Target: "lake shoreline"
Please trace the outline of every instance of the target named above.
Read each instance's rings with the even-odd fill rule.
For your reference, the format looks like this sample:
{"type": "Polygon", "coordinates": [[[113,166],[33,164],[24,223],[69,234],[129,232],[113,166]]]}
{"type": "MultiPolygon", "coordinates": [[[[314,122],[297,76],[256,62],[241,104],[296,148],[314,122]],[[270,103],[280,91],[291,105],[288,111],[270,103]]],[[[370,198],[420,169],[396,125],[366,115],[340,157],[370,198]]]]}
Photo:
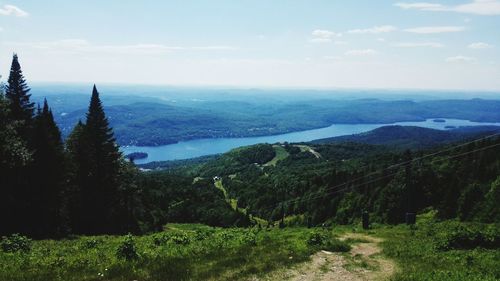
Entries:
{"type": "Polygon", "coordinates": [[[254,137],[228,138],[211,138],[182,141],[172,144],[157,146],[129,146],[119,147],[124,154],[129,154],[135,152],[147,152],[148,158],[135,161],[136,164],[144,164],[152,162],[157,162],[175,160],[183,160],[195,158],[202,156],[224,153],[234,148],[261,143],[298,142],[308,142],[317,139],[356,134],[366,132],[380,127],[393,125],[410,126],[416,126],[434,129],[445,130],[450,130],[446,127],[454,126],[455,128],[466,126],[487,126],[489,125],[500,126],[500,123],[480,122],[476,122],[467,120],[440,118],[446,122],[434,122],[435,118],[422,121],[401,122],[378,124],[334,124],[326,127],[283,134],[254,137]]]}

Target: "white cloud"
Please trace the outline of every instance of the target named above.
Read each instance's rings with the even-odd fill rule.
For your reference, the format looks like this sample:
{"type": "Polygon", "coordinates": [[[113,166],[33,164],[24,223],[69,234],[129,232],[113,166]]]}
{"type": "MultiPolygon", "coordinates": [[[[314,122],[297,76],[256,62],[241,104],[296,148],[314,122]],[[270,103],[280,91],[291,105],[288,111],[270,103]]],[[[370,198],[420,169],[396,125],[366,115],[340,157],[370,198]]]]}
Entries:
{"type": "Polygon", "coordinates": [[[0,15],[10,16],[11,15],[19,17],[25,17],[29,15],[27,12],[13,5],[4,5],[3,8],[0,8],[0,15]]]}
{"type": "Polygon", "coordinates": [[[385,25],[381,26],[375,26],[370,28],[362,29],[355,29],[347,31],[347,33],[354,34],[375,34],[392,32],[397,30],[398,29],[394,26],[390,25],[385,25]]]}
{"type": "Polygon", "coordinates": [[[377,38],[377,41],[381,42],[385,42],[386,40],[383,38],[377,38]]]}
{"type": "Polygon", "coordinates": [[[405,42],[403,43],[397,43],[393,45],[394,47],[405,48],[414,48],[423,47],[436,48],[440,48],[444,47],[444,45],[440,43],[434,42],[405,42]]]}
{"type": "Polygon", "coordinates": [[[47,42],[14,43],[6,43],[10,45],[19,46],[50,51],[77,53],[101,53],[124,54],[144,54],[149,55],[162,54],[174,51],[206,51],[229,50],[233,50],[237,49],[236,47],[219,45],[207,46],[195,46],[191,47],[177,46],[170,46],[159,44],[145,44],[123,45],[95,45],[83,39],[66,39],[47,42]]]}
{"type": "Polygon", "coordinates": [[[362,49],[360,50],[350,50],[346,52],[345,51],[345,55],[350,56],[370,56],[378,54],[376,53],[378,52],[372,49],[362,49]]]}
{"type": "Polygon", "coordinates": [[[446,33],[455,32],[460,32],[465,30],[465,27],[459,26],[428,26],[424,27],[421,27],[405,29],[404,31],[413,33],[424,34],[446,33]]]}
{"type": "Polygon", "coordinates": [[[4,31],[4,30],[1,26],[0,28],[0,32],[4,31]]]}
{"type": "Polygon", "coordinates": [[[500,15],[500,1],[496,0],[475,0],[465,4],[447,6],[435,3],[420,2],[410,3],[395,3],[394,5],[403,9],[412,9],[424,11],[444,11],[461,13],[481,15],[500,15]]]}
{"type": "Polygon", "coordinates": [[[489,44],[482,42],[476,42],[475,43],[471,43],[469,46],[468,44],[468,48],[473,49],[485,49],[492,48],[493,46],[489,44]]]}
{"type": "Polygon", "coordinates": [[[311,35],[312,35],[313,38],[310,41],[314,43],[327,43],[332,42],[335,37],[340,37],[343,35],[342,34],[327,30],[317,29],[318,30],[314,30],[311,35]]]}
{"type": "Polygon", "coordinates": [[[475,62],[476,60],[475,58],[471,57],[464,56],[460,55],[452,57],[448,57],[446,60],[446,62],[459,63],[468,63],[475,62]]]}
{"type": "Polygon", "coordinates": [[[441,11],[446,8],[445,6],[440,4],[434,3],[421,2],[411,3],[403,3],[399,2],[401,3],[396,3],[393,5],[404,9],[414,9],[426,11],[441,11]]]}

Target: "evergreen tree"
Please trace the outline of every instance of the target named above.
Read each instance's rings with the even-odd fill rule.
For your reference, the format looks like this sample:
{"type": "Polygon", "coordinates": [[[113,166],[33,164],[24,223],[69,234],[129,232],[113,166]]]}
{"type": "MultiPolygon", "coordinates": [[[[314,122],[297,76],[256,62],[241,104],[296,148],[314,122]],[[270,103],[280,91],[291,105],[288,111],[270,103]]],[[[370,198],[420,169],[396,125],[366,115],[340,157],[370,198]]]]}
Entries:
{"type": "Polygon", "coordinates": [[[73,132],[68,144],[73,159],[77,159],[76,184],[79,195],[80,208],[75,215],[77,224],[75,228],[78,232],[91,234],[119,232],[120,201],[119,194],[119,178],[121,154],[115,142],[112,130],[106,117],[100,100],[98,91],[94,86],[85,125],[77,125],[78,132],[73,132]]]}
{"type": "Polygon", "coordinates": [[[82,199],[81,188],[86,178],[87,173],[84,171],[88,171],[87,158],[85,151],[87,150],[85,147],[86,143],[84,136],[85,125],[80,120],[66,139],[66,149],[69,159],[68,163],[69,181],[68,191],[65,198],[68,203],[68,212],[70,224],[70,228],[74,231],[79,232],[83,232],[82,227],[82,199]]]}
{"type": "MultiPolygon", "coordinates": [[[[34,105],[30,100],[29,88],[24,77],[16,54],[14,54],[9,76],[5,90],[5,96],[8,101],[8,119],[12,124],[15,129],[16,133],[31,153],[33,149],[32,129],[34,105]]],[[[31,163],[26,163],[26,165],[19,165],[10,169],[7,178],[8,182],[7,187],[10,191],[9,194],[11,199],[12,209],[9,211],[13,225],[12,231],[21,233],[30,234],[32,229],[29,223],[32,214],[30,213],[31,201],[31,189],[35,178],[33,177],[31,163]]]]}
{"type": "MultiPolygon", "coordinates": [[[[34,108],[34,103],[30,101],[30,95],[29,93],[30,89],[27,84],[21,69],[17,54],[14,54],[13,56],[8,83],[6,89],[6,96],[10,102],[10,108],[11,114],[14,120],[19,120],[24,122],[24,127],[26,128],[30,126],[33,118],[34,108]]],[[[27,130],[23,130],[25,134],[27,130]]]]}
{"type": "Polygon", "coordinates": [[[63,228],[61,224],[62,221],[60,212],[61,208],[62,193],[65,185],[66,171],[65,158],[61,134],[54,120],[52,112],[45,99],[43,109],[39,109],[34,121],[33,145],[34,149],[33,177],[36,179],[32,184],[30,195],[32,199],[32,204],[33,234],[38,237],[60,235],[63,228]]]}
{"type": "Polygon", "coordinates": [[[9,102],[5,97],[3,91],[3,85],[0,84],[0,176],[0,220],[1,224],[0,231],[0,235],[9,234],[15,231],[19,231],[19,221],[18,212],[23,205],[19,200],[21,193],[17,186],[17,179],[18,171],[24,167],[31,161],[32,157],[30,150],[27,148],[26,143],[17,133],[18,126],[20,125],[18,121],[12,120],[9,106],[9,102]]]}

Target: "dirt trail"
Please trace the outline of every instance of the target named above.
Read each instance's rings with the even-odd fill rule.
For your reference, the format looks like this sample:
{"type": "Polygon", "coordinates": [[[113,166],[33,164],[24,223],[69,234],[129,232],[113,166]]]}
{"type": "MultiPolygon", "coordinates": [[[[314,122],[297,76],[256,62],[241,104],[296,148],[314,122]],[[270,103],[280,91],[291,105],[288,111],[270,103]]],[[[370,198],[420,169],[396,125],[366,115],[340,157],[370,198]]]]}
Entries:
{"type": "Polygon", "coordinates": [[[382,239],[360,234],[352,234],[343,235],[342,239],[359,239],[364,241],[354,244],[350,252],[344,254],[321,251],[311,256],[311,261],[299,265],[295,268],[276,272],[260,280],[279,280],[302,281],[338,281],[343,280],[347,281],[386,280],[395,272],[396,268],[393,262],[379,255],[381,249],[378,245],[382,239]]]}

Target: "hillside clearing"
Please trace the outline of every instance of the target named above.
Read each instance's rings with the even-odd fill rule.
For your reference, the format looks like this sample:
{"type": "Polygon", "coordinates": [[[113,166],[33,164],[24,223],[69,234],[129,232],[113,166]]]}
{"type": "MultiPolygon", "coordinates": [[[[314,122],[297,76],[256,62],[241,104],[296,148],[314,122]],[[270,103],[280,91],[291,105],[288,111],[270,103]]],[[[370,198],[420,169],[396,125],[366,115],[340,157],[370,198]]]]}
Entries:
{"type": "Polygon", "coordinates": [[[309,152],[314,155],[318,159],[322,157],[321,154],[316,151],[311,147],[306,145],[294,145],[299,148],[300,148],[301,152],[309,152]]]}
{"type": "Polygon", "coordinates": [[[273,147],[275,151],[276,154],[274,158],[268,162],[263,165],[264,166],[277,166],[275,165],[279,162],[278,161],[285,159],[289,156],[289,154],[282,146],[278,145],[273,145],[273,147]]]}

